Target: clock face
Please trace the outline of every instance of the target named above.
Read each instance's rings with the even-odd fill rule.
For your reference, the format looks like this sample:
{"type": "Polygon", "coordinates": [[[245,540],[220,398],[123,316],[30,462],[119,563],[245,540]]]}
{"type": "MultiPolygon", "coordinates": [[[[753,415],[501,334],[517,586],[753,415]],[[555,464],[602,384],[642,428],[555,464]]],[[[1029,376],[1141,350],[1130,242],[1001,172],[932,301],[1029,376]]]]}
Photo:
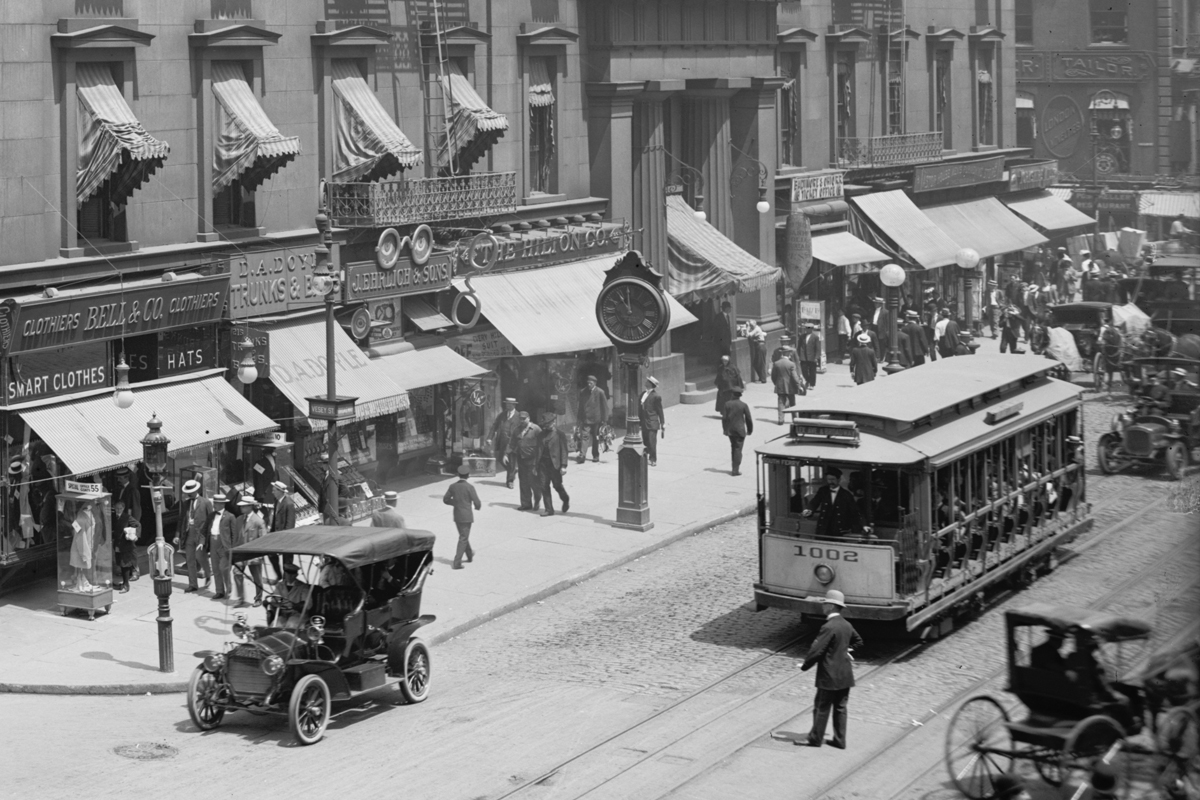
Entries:
{"type": "Polygon", "coordinates": [[[668,320],[665,301],[653,287],[638,279],[623,278],[610,283],[602,289],[598,304],[598,321],[608,337],[620,344],[635,345],[651,343],[660,336],[668,320]]]}

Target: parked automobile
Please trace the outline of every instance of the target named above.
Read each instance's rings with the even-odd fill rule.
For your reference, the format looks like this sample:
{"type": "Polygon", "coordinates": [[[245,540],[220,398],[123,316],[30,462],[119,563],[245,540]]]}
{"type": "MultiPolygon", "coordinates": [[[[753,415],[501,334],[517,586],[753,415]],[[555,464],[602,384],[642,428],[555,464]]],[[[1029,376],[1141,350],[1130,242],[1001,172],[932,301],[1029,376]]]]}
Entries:
{"type": "Polygon", "coordinates": [[[1173,479],[1180,479],[1193,457],[1193,452],[1200,444],[1200,360],[1157,357],[1135,359],[1130,367],[1129,385],[1136,406],[1114,417],[1111,430],[1100,437],[1097,454],[1100,469],[1106,473],[1113,473],[1133,464],[1164,464],[1173,479]]]}

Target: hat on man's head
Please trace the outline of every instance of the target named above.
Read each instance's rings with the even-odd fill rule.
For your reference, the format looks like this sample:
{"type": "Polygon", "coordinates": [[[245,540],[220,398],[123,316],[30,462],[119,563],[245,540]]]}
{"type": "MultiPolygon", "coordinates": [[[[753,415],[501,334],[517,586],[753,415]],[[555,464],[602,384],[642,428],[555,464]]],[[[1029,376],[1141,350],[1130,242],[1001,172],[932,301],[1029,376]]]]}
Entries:
{"type": "Polygon", "coordinates": [[[803,327],[808,328],[814,328],[816,327],[814,322],[810,321],[806,321],[803,323],[803,327]]]}
{"type": "Polygon", "coordinates": [[[859,343],[868,344],[871,342],[871,337],[867,333],[863,332],[858,335],[856,339],[859,343]]]}
{"type": "Polygon", "coordinates": [[[827,590],[825,597],[813,596],[805,599],[810,602],[819,602],[825,604],[830,604],[845,608],[845,602],[844,595],[840,590],[827,590]]]}
{"type": "Polygon", "coordinates": [[[286,492],[288,489],[287,485],[281,481],[276,480],[271,483],[271,487],[276,490],[286,492]]]}
{"type": "Polygon", "coordinates": [[[288,563],[284,562],[281,567],[283,572],[288,573],[298,574],[300,570],[299,566],[293,563],[288,563]]]}
{"type": "Polygon", "coordinates": [[[540,421],[542,425],[545,425],[555,423],[557,419],[557,415],[553,412],[543,412],[540,417],[540,421]]]}
{"type": "Polygon", "coordinates": [[[1091,255],[1091,251],[1086,249],[1080,251],[1080,255],[1091,255]]]}
{"type": "Polygon", "coordinates": [[[217,493],[212,499],[214,503],[226,503],[228,500],[228,496],[222,493],[217,493]]]}
{"type": "Polygon", "coordinates": [[[585,380],[596,382],[598,382],[596,376],[594,375],[587,375],[585,380]]]}
{"type": "Polygon", "coordinates": [[[647,376],[646,382],[651,384],[655,387],[659,386],[659,380],[652,376],[647,376]]]}
{"type": "Polygon", "coordinates": [[[915,319],[919,318],[919,314],[914,310],[910,309],[905,312],[905,317],[915,319]]]}
{"type": "Polygon", "coordinates": [[[20,475],[25,471],[26,465],[23,459],[18,457],[11,460],[8,471],[8,475],[20,475]]]}
{"type": "Polygon", "coordinates": [[[126,477],[130,476],[133,473],[127,465],[120,466],[115,472],[116,475],[126,477]]]}
{"type": "Polygon", "coordinates": [[[254,497],[252,493],[244,493],[238,501],[238,506],[255,506],[259,505],[258,501],[254,497]]]}
{"type": "Polygon", "coordinates": [[[457,469],[457,474],[462,477],[469,477],[471,474],[471,468],[465,464],[461,464],[457,469]]]}
{"type": "Polygon", "coordinates": [[[395,491],[384,491],[383,496],[384,500],[389,503],[392,503],[398,500],[398,493],[395,491]]]}
{"type": "Polygon", "coordinates": [[[199,492],[201,488],[199,481],[192,479],[184,483],[182,487],[182,492],[185,494],[195,494],[199,492]]]}
{"type": "Polygon", "coordinates": [[[1067,248],[1065,247],[1061,247],[1061,246],[1057,248],[1057,252],[1061,253],[1065,253],[1067,252],[1067,248]]]}
{"type": "Polygon", "coordinates": [[[516,398],[510,397],[505,397],[503,400],[504,403],[507,403],[516,404],[517,402],[516,398]]]}
{"type": "Polygon", "coordinates": [[[519,419],[525,421],[529,420],[530,418],[529,412],[523,410],[519,412],[519,419]]]}
{"type": "Polygon", "coordinates": [[[743,389],[735,387],[735,388],[730,389],[730,393],[735,397],[743,395],[743,389]]]}

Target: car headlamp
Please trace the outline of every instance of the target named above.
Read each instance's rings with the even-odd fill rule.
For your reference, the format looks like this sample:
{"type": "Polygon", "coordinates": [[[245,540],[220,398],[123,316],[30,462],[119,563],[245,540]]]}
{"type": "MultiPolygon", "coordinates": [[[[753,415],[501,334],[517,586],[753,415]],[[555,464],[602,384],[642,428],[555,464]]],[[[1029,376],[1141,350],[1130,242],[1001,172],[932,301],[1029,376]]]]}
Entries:
{"type": "Polygon", "coordinates": [[[283,668],[285,663],[282,657],[273,654],[263,661],[261,665],[262,670],[266,675],[271,676],[277,675],[283,668]]]}
{"type": "Polygon", "coordinates": [[[322,642],[325,629],[325,619],[320,616],[313,616],[310,620],[305,632],[305,638],[312,644],[318,644],[322,642]]]}
{"type": "Polygon", "coordinates": [[[835,573],[832,567],[825,564],[819,564],[814,569],[814,577],[823,585],[827,585],[833,581],[835,577],[835,573]]]}
{"type": "Polygon", "coordinates": [[[246,638],[250,632],[250,627],[247,622],[247,617],[240,613],[235,616],[235,621],[232,626],[232,632],[234,636],[240,639],[246,638]]]}
{"type": "Polygon", "coordinates": [[[213,673],[217,673],[221,671],[225,664],[226,660],[224,654],[214,653],[206,657],[203,662],[204,669],[208,672],[213,673]]]}

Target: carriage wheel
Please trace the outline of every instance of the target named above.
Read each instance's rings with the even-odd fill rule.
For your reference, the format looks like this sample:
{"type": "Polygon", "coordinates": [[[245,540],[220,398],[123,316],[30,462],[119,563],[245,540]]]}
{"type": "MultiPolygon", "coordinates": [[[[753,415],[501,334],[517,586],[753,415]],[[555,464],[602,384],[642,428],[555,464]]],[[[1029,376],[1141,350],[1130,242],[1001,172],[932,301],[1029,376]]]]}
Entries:
{"type": "Polygon", "coordinates": [[[1009,715],[1000,703],[988,696],[977,696],[967,701],[956,711],[947,730],[945,748],[945,761],[952,781],[961,793],[972,800],[986,800],[994,795],[993,782],[996,776],[1011,771],[1013,759],[1007,726],[1009,715]]]}
{"type": "Polygon", "coordinates": [[[1156,736],[1159,750],[1166,759],[1166,763],[1159,777],[1158,784],[1167,800],[1194,800],[1200,797],[1200,722],[1195,711],[1183,706],[1169,710],[1160,725],[1156,736]]]}
{"type": "Polygon", "coordinates": [[[1076,724],[1067,738],[1062,751],[1060,763],[1062,776],[1065,780],[1075,772],[1081,773],[1078,777],[1087,778],[1098,763],[1107,762],[1117,773],[1117,797],[1127,797],[1130,789],[1129,762],[1127,754],[1122,750],[1125,734],[1121,726],[1110,717],[1103,715],[1093,715],[1076,724]]]}
{"type": "Polygon", "coordinates": [[[1058,751],[1049,750],[1040,750],[1029,755],[1029,759],[1033,762],[1035,769],[1044,782],[1055,787],[1061,786],[1064,778],[1058,751]]]}

